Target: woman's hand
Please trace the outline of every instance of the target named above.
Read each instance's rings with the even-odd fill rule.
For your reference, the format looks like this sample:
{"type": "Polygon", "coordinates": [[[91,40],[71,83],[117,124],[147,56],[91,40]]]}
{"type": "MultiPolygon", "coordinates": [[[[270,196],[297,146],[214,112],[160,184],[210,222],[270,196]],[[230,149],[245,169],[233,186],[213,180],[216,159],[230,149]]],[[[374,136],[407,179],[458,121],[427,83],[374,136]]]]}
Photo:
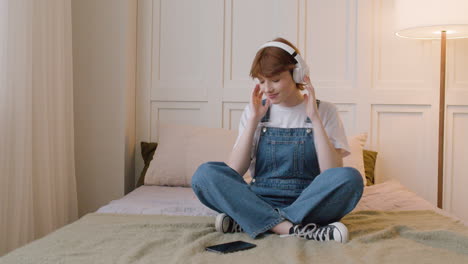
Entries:
{"type": "Polygon", "coordinates": [[[319,119],[318,110],[316,101],[315,90],[312,84],[311,84],[309,76],[306,75],[304,78],[305,85],[304,86],[305,88],[308,92],[308,94],[304,94],[304,99],[306,103],[306,112],[308,116],[312,121],[317,120],[319,119]]]}
{"type": "Polygon", "coordinates": [[[266,113],[270,105],[270,101],[271,100],[267,99],[265,105],[262,105],[262,97],[264,93],[265,92],[261,91],[260,86],[258,83],[253,90],[251,96],[250,104],[251,114],[251,118],[253,118],[258,123],[261,119],[266,113]]]}

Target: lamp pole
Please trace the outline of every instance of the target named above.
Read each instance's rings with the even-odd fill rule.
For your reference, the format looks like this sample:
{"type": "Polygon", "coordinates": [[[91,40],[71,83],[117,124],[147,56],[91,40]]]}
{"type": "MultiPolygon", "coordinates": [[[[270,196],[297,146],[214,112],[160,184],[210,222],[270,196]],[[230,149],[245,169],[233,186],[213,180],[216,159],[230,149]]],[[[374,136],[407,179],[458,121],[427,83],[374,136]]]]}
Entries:
{"type": "Polygon", "coordinates": [[[444,148],[444,127],[445,113],[445,90],[446,68],[446,31],[441,31],[441,49],[440,72],[440,85],[439,108],[439,128],[438,151],[438,177],[437,206],[442,209],[443,193],[443,186],[444,148]]]}

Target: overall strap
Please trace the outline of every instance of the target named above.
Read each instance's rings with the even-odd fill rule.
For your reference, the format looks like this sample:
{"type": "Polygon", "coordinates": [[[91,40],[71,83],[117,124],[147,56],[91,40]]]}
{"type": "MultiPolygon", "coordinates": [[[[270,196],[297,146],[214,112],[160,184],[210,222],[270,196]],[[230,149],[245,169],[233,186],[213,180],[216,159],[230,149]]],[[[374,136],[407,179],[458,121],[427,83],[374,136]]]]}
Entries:
{"type": "MultiPolygon", "coordinates": [[[[262,117],[261,123],[268,122],[269,122],[270,116],[270,107],[269,107],[266,113],[263,118],[262,117]]],[[[262,101],[262,105],[265,105],[266,103],[266,99],[263,99],[262,101]]]]}

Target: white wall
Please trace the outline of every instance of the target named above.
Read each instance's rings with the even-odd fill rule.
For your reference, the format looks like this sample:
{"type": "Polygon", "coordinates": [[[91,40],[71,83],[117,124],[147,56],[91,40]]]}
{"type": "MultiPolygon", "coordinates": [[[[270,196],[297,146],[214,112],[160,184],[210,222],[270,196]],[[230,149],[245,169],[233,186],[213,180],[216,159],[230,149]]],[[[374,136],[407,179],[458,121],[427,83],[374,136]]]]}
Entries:
{"type": "MultiPolygon", "coordinates": [[[[395,26],[394,0],[284,0],[280,1],[262,0],[180,0],[176,1],[158,0],[139,0],[138,72],[137,91],[137,140],[158,141],[158,123],[177,122],[236,129],[241,112],[247,103],[253,86],[248,74],[251,62],[258,46],[278,36],[283,36],[297,45],[311,68],[311,77],[319,99],[331,101],[337,105],[349,135],[364,131],[369,133],[368,148],[378,151],[377,182],[395,178],[433,204],[437,202],[437,149],[439,66],[440,41],[426,41],[397,38],[394,34],[395,26]]],[[[465,161],[468,142],[463,132],[468,126],[468,63],[468,40],[449,40],[448,45],[448,58],[446,150],[444,207],[468,220],[467,194],[462,190],[467,183],[468,165],[465,161]]],[[[140,171],[142,163],[138,156],[136,168],[140,171]]]]}
{"type": "Polygon", "coordinates": [[[76,174],[77,180],[79,216],[95,210],[113,199],[120,198],[134,187],[135,103],[135,83],[137,0],[72,0],[73,41],[74,93],[76,174]]]}
{"type": "MultiPolygon", "coordinates": [[[[80,214],[92,211],[111,200],[120,197],[133,187],[134,174],[139,174],[142,164],[137,144],[135,173],[131,172],[134,140],[133,105],[136,96],[136,141],[156,141],[158,124],[165,121],[182,122],[235,129],[241,112],[248,100],[251,82],[248,78],[248,68],[258,45],[277,36],[283,36],[296,43],[311,66],[313,81],[320,99],[332,101],[337,104],[349,135],[366,130],[370,135],[367,147],[379,151],[378,172],[379,181],[390,178],[396,178],[423,197],[435,204],[437,185],[437,155],[438,63],[440,42],[399,39],[394,37],[393,1],[369,0],[286,0],[282,1],[258,0],[207,0],[193,1],[138,0],[138,50],[137,92],[133,94],[135,49],[136,0],[98,0],[73,0],[73,29],[77,179],[80,214]]],[[[448,42],[448,60],[445,185],[444,207],[467,219],[464,189],[468,167],[464,161],[468,142],[463,135],[468,124],[467,39],[448,42]]]]}

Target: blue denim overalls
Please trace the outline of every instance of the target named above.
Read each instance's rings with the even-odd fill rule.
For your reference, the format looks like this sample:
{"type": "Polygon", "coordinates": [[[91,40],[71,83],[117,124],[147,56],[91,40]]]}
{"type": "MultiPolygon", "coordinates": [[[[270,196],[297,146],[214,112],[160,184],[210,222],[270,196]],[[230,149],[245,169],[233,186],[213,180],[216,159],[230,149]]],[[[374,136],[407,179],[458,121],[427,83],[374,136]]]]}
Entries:
{"type": "MultiPolygon", "coordinates": [[[[251,183],[251,189],[263,199],[274,206],[282,208],[293,203],[316,176],[320,174],[320,171],[313,139],[313,133],[311,128],[285,128],[267,127],[270,117],[270,108],[260,122],[260,137],[258,143],[255,168],[255,176],[251,183]]],[[[308,116],[304,123],[311,123],[308,116]]],[[[319,107],[319,101],[317,103],[319,107]]]]}
{"type": "MultiPolygon", "coordinates": [[[[208,162],[201,165],[192,177],[192,187],[195,193],[202,203],[216,211],[225,213],[230,216],[253,238],[269,230],[286,219],[294,224],[315,223],[321,225],[327,224],[338,220],[355,208],[362,194],[363,188],[363,181],[359,172],[353,168],[333,168],[320,173],[314,141],[312,128],[287,128],[265,127],[270,117],[270,108],[261,121],[261,130],[257,150],[255,170],[255,175],[250,185],[243,180],[242,176],[223,162],[208,162]]],[[[311,122],[309,118],[304,122],[311,122]]]]}

